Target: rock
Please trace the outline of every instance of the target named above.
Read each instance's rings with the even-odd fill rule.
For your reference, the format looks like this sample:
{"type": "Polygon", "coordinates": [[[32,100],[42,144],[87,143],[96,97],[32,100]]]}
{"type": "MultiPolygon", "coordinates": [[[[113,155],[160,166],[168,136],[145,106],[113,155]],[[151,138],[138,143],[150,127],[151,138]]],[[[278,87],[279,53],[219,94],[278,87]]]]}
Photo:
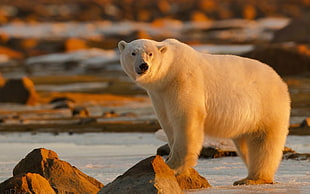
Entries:
{"type": "Polygon", "coordinates": [[[37,173],[46,178],[50,184],[54,189],[58,193],[97,193],[103,186],[103,184],[93,178],[88,176],[76,168],[77,167],[72,166],[67,162],[58,159],[57,154],[53,151],[42,148],[36,149],[31,152],[14,167],[13,174],[15,176],[19,174],[31,172],[32,173],[37,173]]]}
{"type": "Polygon", "coordinates": [[[65,50],[71,52],[69,51],[74,51],[83,49],[87,49],[88,47],[86,43],[87,42],[81,39],[75,38],[69,38],[69,39],[65,41],[65,50]]]}
{"type": "Polygon", "coordinates": [[[89,117],[85,117],[87,118],[81,118],[78,122],[77,124],[81,125],[85,125],[95,123],[97,123],[97,119],[95,118],[89,117]]]}
{"type": "Polygon", "coordinates": [[[2,76],[2,75],[0,71],[0,88],[4,86],[5,84],[5,80],[2,76]]]}
{"type": "MultiPolygon", "coordinates": [[[[203,147],[200,153],[200,158],[216,158],[230,156],[237,156],[237,152],[235,151],[226,151],[219,149],[211,147],[203,147]]],[[[168,144],[165,144],[157,149],[157,154],[162,156],[167,155],[169,155],[170,151],[168,144]]]]}
{"type": "Polygon", "coordinates": [[[23,104],[32,105],[36,104],[37,94],[33,83],[29,78],[25,77],[21,79],[12,79],[6,80],[2,87],[0,87],[0,102],[5,103],[18,103],[23,104]]]}
{"type": "Polygon", "coordinates": [[[31,152],[15,166],[13,170],[13,174],[14,176],[22,173],[32,172],[33,173],[37,173],[44,177],[45,177],[46,164],[48,164],[48,160],[51,160],[58,159],[58,157],[57,153],[53,152],[53,151],[42,148],[38,149],[35,149],[31,152]]]}
{"type": "Polygon", "coordinates": [[[310,153],[288,153],[286,154],[285,154],[283,158],[289,160],[287,159],[302,160],[309,160],[310,162],[310,153]]]}
{"type": "Polygon", "coordinates": [[[201,189],[211,187],[211,186],[207,180],[198,173],[195,169],[191,168],[188,173],[185,174],[181,174],[176,176],[178,183],[182,190],[197,189],[201,189]]]}
{"type": "Polygon", "coordinates": [[[282,44],[278,45],[270,45],[258,47],[248,53],[244,54],[244,56],[255,59],[259,60],[269,65],[275,69],[280,75],[296,75],[304,73],[310,70],[310,50],[308,46],[304,45],[297,45],[282,44]]]}
{"type": "Polygon", "coordinates": [[[72,99],[67,97],[57,97],[53,99],[48,103],[51,104],[52,104],[54,109],[73,109],[74,107],[74,103],[76,102],[72,99]]]}
{"type": "Polygon", "coordinates": [[[90,114],[87,108],[85,107],[79,106],[75,106],[77,107],[72,108],[72,116],[82,117],[86,117],[90,116],[90,114]]]}
{"type": "Polygon", "coordinates": [[[111,183],[102,188],[98,194],[113,193],[178,193],[183,193],[182,189],[183,190],[194,189],[199,189],[211,187],[207,180],[199,174],[196,170],[192,168],[186,173],[175,176],[174,171],[168,167],[161,157],[157,155],[145,159],[141,161],[127,171],[122,175],[118,177],[111,183]]]}
{"type": "Polygon", "coordinates": [[[20,59],[24,58],[24,55],[20,52],[14,50],[3,46],[0,46],[0,55],[4,54],[5,55],[9,57],[10,58],[16,59],[20,59]]]}
{"type": "Polygon", "coordinates": [[[52,104],[60,102],[68,102],[75,103],[75,102],[72,98],[66,97],[58,97],[54,98],[48,103],[52,104]]]}
{"type": "Polygon", "coordinates": [[[23,174],[20,174],[11,178],[8,179],[0,184],[0,189],[1,193],[9,193],[7,194],[16,193],[29,193],[38,194],[43,193],[54,194],[55,192],[46,179],[40,175],[35,173],[27,173],[23,174]]]}
{"type": "Polygon", "coordinates": [[[306,117],[308,118],[305,118],[302,122],[300,126],[303,127],[310,127],[310,117],[306,117]]]}
{"type": "Polygon", "coordinates": [[[283,156],[285,156],[286,154],[297,153],[292,149],[290,148],[285,146],[283,150],[283,156]]]}
{"type": "Polygon", "coordinates": [[[157,153],[155,154],[162,156],[169,155],[170,153],[170,148],[168,144],[166,144],[161,146],[157,149],[157,153]]]}
{"type": "Polygon", "coordinates": [[[287,42],[292,41],[290,42],[306,43],[310,43],[310,35],[309,37],[310,31],[310,24],[309,15],[303,18],[293,19],[288,25],[283,28],[279,30],[274,33],[274,37],[272,41],[277,43],[280,42],[287,42]]]}
{"type": "Polygon", "coordinates": [[[114,111],[112,110],[108,112],[105,112],[101,115],[105,118],[112,118],[121,116],[114,111]]]}
{"type": "Polygon", "coordinates": [[[224,157],[231,156],[229,157],[233,156],[231,157],[237,156],[237,152],[235,151],[226,151],[212,147],[203,147],[200,153],[200,158],[215,158],[224,157]]]}
{"type": "Polygon", "coordinates": [[[127,171],[122,175],[118,177],[111,183],[110,183],[100,190],[98,194],[115,193],[133,193],[140,194],[149,193],[147,194],[156,193],[183,193],[174,175],[174,171],[169,168],[160,156],[152,156],[141,161],[127,171]]]}
{"type": "Polygon", "coordinates": [[[287,147],[285,147],[283,151],[283,159],[289,160],[287,159],[302,160],[309,160],[310,162],[310,153],[298,153],[292,149],[287,147]]]}

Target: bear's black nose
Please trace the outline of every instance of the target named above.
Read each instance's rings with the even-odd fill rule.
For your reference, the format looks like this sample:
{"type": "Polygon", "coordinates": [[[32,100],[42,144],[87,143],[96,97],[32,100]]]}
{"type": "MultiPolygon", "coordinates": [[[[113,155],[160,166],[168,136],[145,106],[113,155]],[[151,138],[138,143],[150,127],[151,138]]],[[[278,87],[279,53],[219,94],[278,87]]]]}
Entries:
{"type": "Polygon", "coordinates": [[[141,73],[139,74],[141,74],[148,70],[149,67],[147,63],[142,63],[139,67],[141,71],[141,73]]]}

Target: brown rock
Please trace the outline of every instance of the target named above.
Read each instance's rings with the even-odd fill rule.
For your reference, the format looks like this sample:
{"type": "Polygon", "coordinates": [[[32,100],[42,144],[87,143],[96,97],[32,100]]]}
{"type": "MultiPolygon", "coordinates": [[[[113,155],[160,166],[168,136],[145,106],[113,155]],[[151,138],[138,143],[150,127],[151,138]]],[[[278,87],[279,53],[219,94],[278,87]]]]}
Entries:
{"type": "MultiPolygon", "coordinates": [[[[200,153],[199,157],[202,158],[216,158],[230,156],[237,156],[237,155],[236,151],[226,151],[210,147],[203,147],[200,153]]],[[[162,156],[167,155],[169,155],[170,151],[168,144],[165,144],[157,149],[157,154],[162,156]]]]}
{"type": "Polygon", "coordinates": [[[289,154],[296,153],[294,150],[290,148],[285,146],[283,150],[283,155],[289,154]]]}
{"type": "Polygon", "coordinates": [[[310,153],[289,153],[284,155],[284,159],[288,159],[287,160],[289,159],[300,160],[309,160],[310,162],[310,153]]]}
{"type": "Polygon", "coordinates": [[[53,151],[42,148],[38,148],[40,149],[35,149],[31,152],[15,166],[13,170],[13,174],[14,176],[20,174],[29,172],[36,173],[37,173],[44,177],[46,168],[47,160],[50,159],[48,160],[58,159],[58,157],[57,153],[53,152],[53,151]]]}
{"type": "Polygon", "coordinates": [[[37,173],[46,178],[57,193],[97,193],[104,185],[95,179],[86,175],[75,167],[70,165],[69,163],[58,159],[57,154],[53,151],[42,148],[39,149],[35,149],[17,164],[13,171],[14,176],[21,173],[26,173],[28,172],[37,173]]]}
{"type": "Polygon", "coordinates": [[[0,184],[0,189],[1,193],[9,193],[7,194],[14,193],[29,193],[38,194],[42,193],[51,194],[55,194],[55,192],[46,179],[40,175],[35,173],[27,173],[23,174],[20,174],[11,178],[7,179],[7,180],[0,184]]]}
{"type": "Polygon", "coordinates": [[[174,175],[174,171],[169,168],[160,156],[153,156],[148,158],[141,161],[127,171],[122,175],[118,177],[111,183],[102,188],[98,194],[113,193],[134,193],[138,194],[151,193],[183,193],[180,187],[177,182],[176,178],[174,175]]]}
{"type": "Polygon", "coordinates": [[[12,79],[6,80],[2,87],[0,87],[0,102],[5,103],[19,103],[24,104],[31,105],[35,104],[37,97],[37,95],[33,82],[28,78],[25,77],[21,79],[12,79]]]}
{"type": "Polygon", "coordinates": [[[304,119],[301,124],[301,127],[310,127],[310,117],[308,117],[304,119]]]}
{"type": "Polygon", "coordinates": [[[188,173],[180,174],[176,176],[178,183],[182,190],[197,189],[201,189],[211,187],[211,186],[205,178],[200,175],[199,174],[195,169],[191,168],[188,173]]]}
{"type": "Polygon", "coordinates": [[[229,156],[232,157],[237,156],[237,152],[235,151],[225,151],[217,148],[209,147],[203,147],[200,153],[200,156],[198,157],[205,158],[214,158],[225,157],[229,156]]]}
{"type": "Polygon", "coordinates": [[[0,88],[4,86],[5,84],[5,80],[2,76],[1,72],[0,75],[0,88]]]}
{"type": "Polygon", "coordinates": [[[157,149],[157,153],[155,154],[162,156],[169,155],[170,153],[170,146],[169,148],[168,144],[166,144],[161,146],[157,149]]]}
{"type": "Polygon", "coordinates": [[[87,44],[85,43],[87,42],[81,39],[75,38],[71,38],[67,40],[66,39],[65,46],[65,50],[68,51],[72,51],[84,49],[88,48],[87,44]]]}
{"type": "Polygon", "coordinates": [[[2,54],[6,55],[11,58],[16,59],[22,59],[24,56],[22,53],[6,47],[0,46],[0,54],[2,54]]]}
{"type": "Polygon", "coordinates": [[[309,15],[302,18],[300,18],[292,20],[288,25],[281,29],[275,32],[274,37],[272,41],[275,42],[287,42],[289,41],[301,43],[310,43],[310,35],[309,37],[310,31],[310,24],[309,15]]]}
{"type": "Polygon", "coordinates": [[[247,57],[259,60],[269,65],[275,69],[280,75],[295,75],[303,73],[310,71],[310,55],[308,51],[310,50],[307,46],[303,45],[287,45],[269,45],[255,48],[254,50],[247,53],[244,55],[247,57]]]}

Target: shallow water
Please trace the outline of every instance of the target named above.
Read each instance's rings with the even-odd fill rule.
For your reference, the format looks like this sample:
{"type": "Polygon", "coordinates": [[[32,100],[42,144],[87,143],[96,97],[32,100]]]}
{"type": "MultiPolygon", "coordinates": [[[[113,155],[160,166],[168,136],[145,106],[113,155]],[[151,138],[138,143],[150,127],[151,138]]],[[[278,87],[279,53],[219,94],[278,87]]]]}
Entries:
{"type": "MultiPolygon", "coordinates": [[[[55,135],[48,133],[38,133],[34,135],[29,133],[0,133],[0,182],[1,182],[12,176],[12,171],[15,165],[31,151],[36,148],[42,147],[53,150],[58,154],[60,159],[67,161],[81,170],[88,175],[93,177],[105,184],[109,183],[128,169],[141,160],[156,153],[156,149],[165,143],[155,138],[155,134],[147,133],[96,133],[76,134],[70,135],[66,133],[55,135]]],[[[275,178],[278,184],[273,185],[251,186],[241,186],[235,187],[231,186],[234,181],[245,177],[246,170],[244,165],[239,157],[226,157],[228,158],[208,159],[200,159],[196,168],[199,173],[208,179],[210,183],[214,187],[201,191],[191,191],[191,193],[238,193],[242,192],[251,193],[306,193],[310,191],[310,160],[299,161],[293,160],[283,160],[277,173],[275,178]]],[[[306,152],[310,152],[310,136],[289,136],[286,145],[301,153],[306,152]]]]}

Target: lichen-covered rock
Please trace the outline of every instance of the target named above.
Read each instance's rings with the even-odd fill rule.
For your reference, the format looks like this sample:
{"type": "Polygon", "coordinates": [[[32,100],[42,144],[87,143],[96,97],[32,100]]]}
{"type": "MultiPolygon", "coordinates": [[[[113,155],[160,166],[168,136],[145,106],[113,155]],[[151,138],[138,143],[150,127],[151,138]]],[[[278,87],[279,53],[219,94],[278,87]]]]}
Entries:
{"type": "Polygon", "coordinates": [[[35,149],[17,164],[13,171],[13,175],[15,176],[22,173],[29,173],[27,172],[37,173],[47,179],[50,184],[54,189],[58,193],[97,193],[103,186],[103,184],[93,178],[88,176],[75,167],[70,165],[69,163],[58,159],[57,154],[53,151],[42,148],[38,149],[35,149]]]}
{"type": "Polygon", "coordinates": [[[131,193],[140,194],[149,193],[147,194],[156,193],[173,193],[177,194],[179,193],[183,193],[174,175],[174,171],[168,167],[160,156],[152,156],[141,161],[127,171],[122,175],[118,177],[111,183],[106,186],[100,190],[99,194],[103,194],[126,193],[131,193]]]}
{"type": "Polygon", "coordinates": [[[49,194],[55,194],[55,192],[46,179],[40,175],[35,173],[27,173],[23,174],[20,174],[16,176],[10,178],[0,184],[0,193],[9,193],[7,194],[14,193],[23,193],[38,194],[42,193],[49,194]]]}

